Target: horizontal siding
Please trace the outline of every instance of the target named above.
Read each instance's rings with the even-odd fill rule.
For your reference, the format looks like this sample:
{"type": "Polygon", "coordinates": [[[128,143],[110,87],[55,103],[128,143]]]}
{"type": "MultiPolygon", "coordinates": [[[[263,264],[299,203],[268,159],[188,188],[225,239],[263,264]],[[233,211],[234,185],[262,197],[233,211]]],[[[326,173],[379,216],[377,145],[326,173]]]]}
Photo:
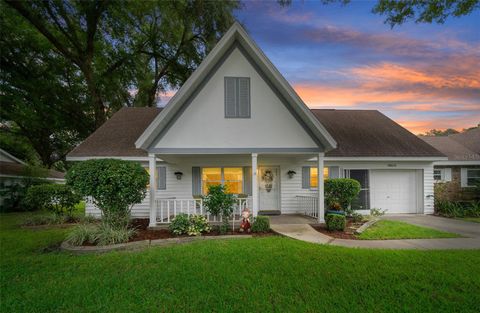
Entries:
{"type": "Polygon", "coordinates": [[[299,210],[297,201],[296,196],[300,195],[305,196],[316,196],[318,193],[314,190],[306,189],[302,189],[302,167],[301,163],[296,165],[285,165],[281,166],[280,170],[281,174],[281,207],[282,213],[286,214],[297,213],[302,213],[299,210]],[[290,179],[287,173],[290,169],[297,173],[290,179]]]}
{"type": "Polygon", "coordinates": [[[426,167],[425,166],[423,170],[424,190],[424,208],[423,213],[426,214],[430,214],[434,213],[434,189],[433,168],[433,164],[431,165],[426,167]]]}

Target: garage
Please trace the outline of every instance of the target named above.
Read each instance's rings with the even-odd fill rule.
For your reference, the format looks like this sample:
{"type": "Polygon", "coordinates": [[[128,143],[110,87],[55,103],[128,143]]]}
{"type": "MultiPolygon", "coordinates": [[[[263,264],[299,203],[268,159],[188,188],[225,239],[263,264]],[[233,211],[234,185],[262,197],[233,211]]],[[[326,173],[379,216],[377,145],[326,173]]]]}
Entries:
{"type": "Polygon", "coordinates": [[[416,170],[370,170],[370,177],[371,207],[378,208],[384,210],[388,210],[387,213],[421,213],[419,202],[419,189],[421,192],[422,188],[418,183],[418,178],[419,176],[416,170]]]}

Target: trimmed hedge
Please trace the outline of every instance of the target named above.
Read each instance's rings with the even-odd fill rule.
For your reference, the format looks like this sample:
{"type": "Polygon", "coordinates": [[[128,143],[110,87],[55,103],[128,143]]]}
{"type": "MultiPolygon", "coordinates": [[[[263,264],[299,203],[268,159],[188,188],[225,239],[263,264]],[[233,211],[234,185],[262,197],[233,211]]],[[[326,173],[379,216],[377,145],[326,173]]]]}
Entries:
{"type": "Polygon", "coordinates": [[[251,228],[252,232],[258,233],[261,232],[268,232],[270,229],[270,225],[269,218],[266,216],[257,216],[254,221],[251,228]]]}
{"type": "Polygon", "coordinates": [[[344,215],[334,214],[327,214],[325,218],[326,222],[327,229],[331,231],[342,231],[345,229],[346,225],[346,218],[344,215]]]}
{"type": "Polygon", "coordinates": [[[352,202],[358,195],[360,191],[361,187],[360,183],[356,180],[348,178],[338,178],[334,179],[329,179],[325,180],[324,186],[325,190],[325,199],[328,209],[333,209],[338,210],[338,205],[342,209],[346,211],[348,210],[352,202]]]}
{"type": "Polygon", "coordinates": [[[43,184],[41,185],[35,185],[30,187],[27,192],[25,200],[29,207],[51,211],[56,214],[71,214],[76,204],[77,204],[82,200],[81,196],[73,192],[72,188],[69,186],[61,184],[43,184]]]}

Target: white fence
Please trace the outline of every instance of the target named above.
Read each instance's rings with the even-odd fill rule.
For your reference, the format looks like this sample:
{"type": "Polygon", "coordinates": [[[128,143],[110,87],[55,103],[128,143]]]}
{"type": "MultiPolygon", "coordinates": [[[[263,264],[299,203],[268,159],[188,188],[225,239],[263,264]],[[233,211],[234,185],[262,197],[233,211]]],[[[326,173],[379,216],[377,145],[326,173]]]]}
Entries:
{"type": "Polygon", "coordinates": [[[318,218],[318,197],[312,196],[296,196],[297,201],[297,205],[299,212],[303,212],[306,215],[314,218],[318,218]]]}
{"type": "MultiPolygon", "coordinates": [[[[155,203],[157,211],[157,224],[169,224],[173,218],[180,214],[195,215],[201,215],[206,217],[209,222],[220,222],[221,219],[208,213],[204,207],[202,199],[156,199],[155,203]]],[[[238,198],[237,197],[232,216],[232,223],[238,223],[241,219],[241,213],[243,209],[248,208],[250,209],[250,213],[252,213],[251,198],[238,198]]]]}

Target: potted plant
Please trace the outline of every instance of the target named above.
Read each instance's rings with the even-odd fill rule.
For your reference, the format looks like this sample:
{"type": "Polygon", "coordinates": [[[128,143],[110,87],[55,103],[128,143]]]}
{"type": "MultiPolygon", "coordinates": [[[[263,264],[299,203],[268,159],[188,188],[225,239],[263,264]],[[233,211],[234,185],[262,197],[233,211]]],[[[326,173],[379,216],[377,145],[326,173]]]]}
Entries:
{"type": "Polygon", "coordinates": [[[296,173],[295,171],[291,170],[290,169],[287,173],[287,174],[291,180],[292,177],[293,178],[296,173]]]}

